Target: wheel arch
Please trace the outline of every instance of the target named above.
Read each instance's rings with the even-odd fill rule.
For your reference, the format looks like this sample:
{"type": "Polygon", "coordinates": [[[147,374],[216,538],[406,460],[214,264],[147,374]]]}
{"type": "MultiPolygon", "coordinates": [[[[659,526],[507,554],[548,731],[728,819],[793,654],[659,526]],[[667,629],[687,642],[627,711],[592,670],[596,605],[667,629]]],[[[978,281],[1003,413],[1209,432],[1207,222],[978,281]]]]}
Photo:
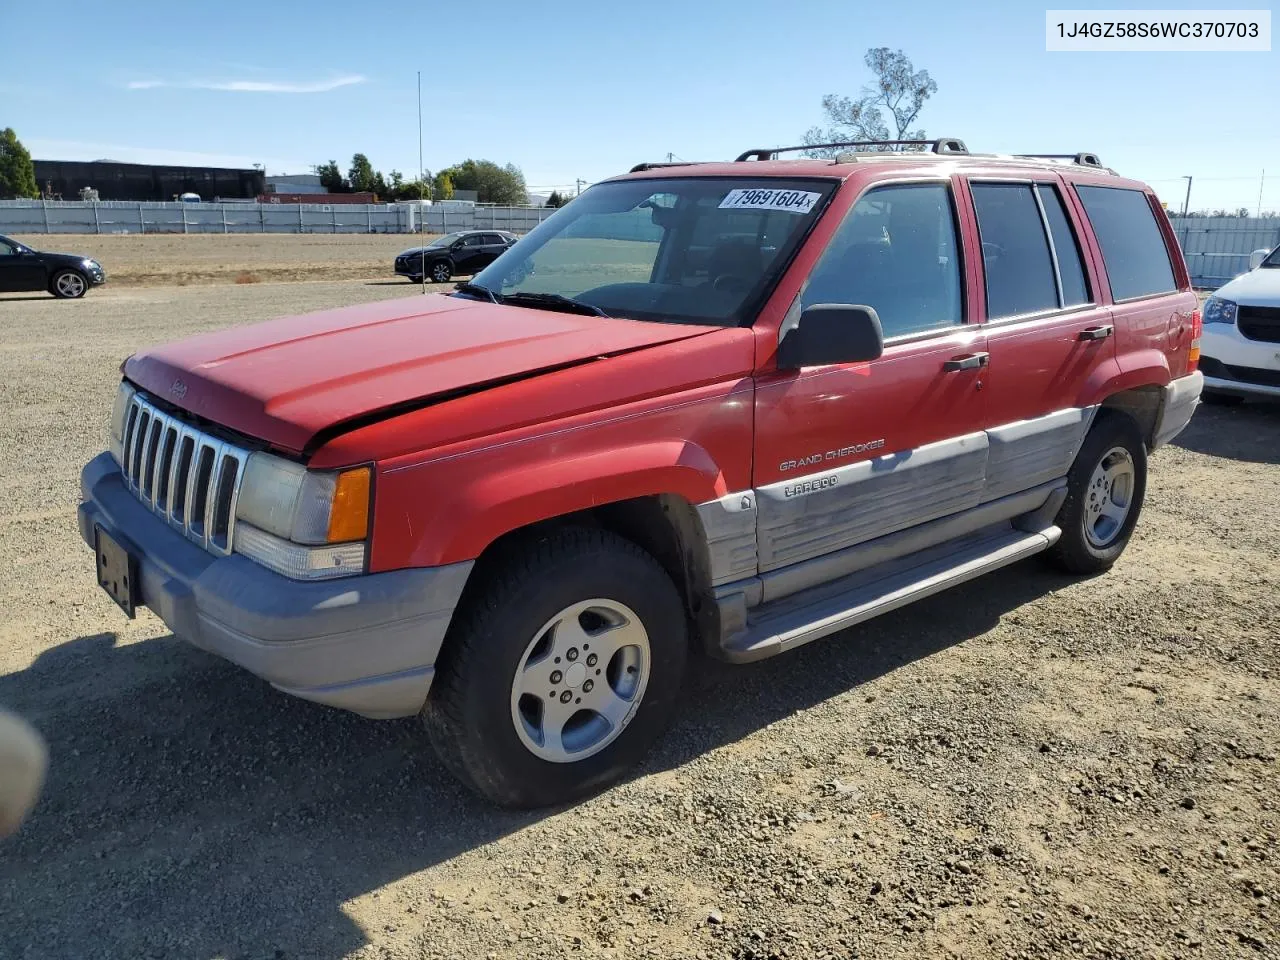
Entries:
{"type": "Polygon", "coordinates": [[[701,645],[703,636],[717,636],[719,612],[712,595],[712,567],[707,535],[694,504],[682,494],[661,493],[628,498],[600,504],[532,522],[503,533],[487,545],[476,560],[459,604],[464,605],[483,592],[490,579],[512,556],[555,531],[571,528],[601,529],[611,532],[633,543],[654,558],[670,577],[681,597],[689,618],[691,641],[701,645]]]}

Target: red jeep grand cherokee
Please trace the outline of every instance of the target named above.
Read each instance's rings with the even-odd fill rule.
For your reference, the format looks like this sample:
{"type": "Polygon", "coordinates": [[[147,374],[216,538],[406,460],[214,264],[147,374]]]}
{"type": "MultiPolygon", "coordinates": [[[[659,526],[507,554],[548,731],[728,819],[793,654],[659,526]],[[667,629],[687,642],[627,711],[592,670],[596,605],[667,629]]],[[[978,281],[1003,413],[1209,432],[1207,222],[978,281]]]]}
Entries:
{"type": "Polygon", "coordinates": [[[99,580],[127,612],[146,604],[177,634],[258,674],[286,692],[377,718],[422,715],[448,768],[484,796],[511,806],[564,802],[617,779],[643,755],[675,711],[691,649],[742,663],[772,656],[1041,551],[1071,572],[1105,571],[1125,548],[1142,508],[1149,452],[1185,427],[1200,396],[1198,303],[1169,223],[1151,190],[1102,167],[1094,155],[1052,158],[971,155],[959,141],[943,140],[920,152],[848,152],[829,160],[776,160],[779,150],[750,151],[731,164],[646,165],[589,189],[452,295],[388,301],[226,330],[137,354],[127,360],[112,419],[112,448],[83,469],[79,529],[96,551],[99,580]]]}

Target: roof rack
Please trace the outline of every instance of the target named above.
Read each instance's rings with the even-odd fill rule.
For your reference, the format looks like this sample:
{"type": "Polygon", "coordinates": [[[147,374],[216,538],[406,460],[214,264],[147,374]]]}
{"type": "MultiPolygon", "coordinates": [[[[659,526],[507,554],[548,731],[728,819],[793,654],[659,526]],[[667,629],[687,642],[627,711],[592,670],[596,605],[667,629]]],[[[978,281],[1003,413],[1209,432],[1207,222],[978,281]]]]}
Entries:
{"type": "Polygon", "coordinates": [[[640,163],[632,167],[630,171],[632,173],[655,169],[692,165],[696,165],[697,161],[680,161],[676,162],[646,162],[640,163]]]}
{"type": "Polygon", "coordinates": [[[1081,152],[1074,154],[1019,154],[1015,156],[1021,159],[1069,160],[1075,164],[1100,168],[1104,166],[1097,154],[1090,152],[1081,152]]]}
{"type": "Polygon", "coordinates": [[[887,140],[838,142],[774,148],[758,148],[745,151],[736,158],[737,162],[775,159],[779,153],[796,152],[847,147],[927,146],[930,152],[937,154],[969,154],[968,149],[962,140],[955,138],[940,138],[933,140],[887,140]]]}

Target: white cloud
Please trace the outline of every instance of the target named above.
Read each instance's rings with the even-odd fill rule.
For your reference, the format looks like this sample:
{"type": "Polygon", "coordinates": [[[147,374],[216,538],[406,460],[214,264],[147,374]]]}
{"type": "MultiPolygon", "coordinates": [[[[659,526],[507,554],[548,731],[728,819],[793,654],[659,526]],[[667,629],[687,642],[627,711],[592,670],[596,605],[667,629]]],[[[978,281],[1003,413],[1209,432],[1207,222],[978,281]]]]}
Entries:
{"type": "Polygon", "coordinates": [[[259,81],[249,80],[219,81],[169,81],[152,79],[129,81],[125,88],[132,90],[145,90],[163,88],[197,89],[232,92],[300,94],[322,93],[367,82],[367,78],[363,75],[353,74],[340,76],[327,80],[308,82],[259,81]]]}

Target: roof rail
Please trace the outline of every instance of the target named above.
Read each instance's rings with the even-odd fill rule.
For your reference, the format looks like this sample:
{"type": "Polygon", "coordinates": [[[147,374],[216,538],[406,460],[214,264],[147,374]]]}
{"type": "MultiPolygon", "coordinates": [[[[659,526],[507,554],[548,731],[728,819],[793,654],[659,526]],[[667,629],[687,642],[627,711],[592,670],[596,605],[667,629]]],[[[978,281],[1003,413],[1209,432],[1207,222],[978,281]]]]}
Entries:
{"type": "Polygon", "coordinates": [[[648,162],[640,163],[632,167],[630,171],[632,173],[661,168],[694,165],[699,162],[693,161],[681,161],[677,162],[648,162]]]}
{"type": "Polygon", "coordinates": [[[799,152],[820,149],[830,149],[846,147],[925,146],[934,154],[969,154],[968,149],[962,140],[955,138],[940,138],[931,141],[918,139],[906,140],[850,141],[774,148],[758,148],[745,151],[736,158],[737,162],[775,159],[779,153],[799,152]]]}
{"type": "Polygon", "coordinates": [[[1017,154],[1015,157],[1029,159],[1046,159],[1069,160],[1078,165],[1089,166],[1100,168],[1104,166],[1097,154],[1090,152],[1081,152],[1074,154],[1017,154]]]}

